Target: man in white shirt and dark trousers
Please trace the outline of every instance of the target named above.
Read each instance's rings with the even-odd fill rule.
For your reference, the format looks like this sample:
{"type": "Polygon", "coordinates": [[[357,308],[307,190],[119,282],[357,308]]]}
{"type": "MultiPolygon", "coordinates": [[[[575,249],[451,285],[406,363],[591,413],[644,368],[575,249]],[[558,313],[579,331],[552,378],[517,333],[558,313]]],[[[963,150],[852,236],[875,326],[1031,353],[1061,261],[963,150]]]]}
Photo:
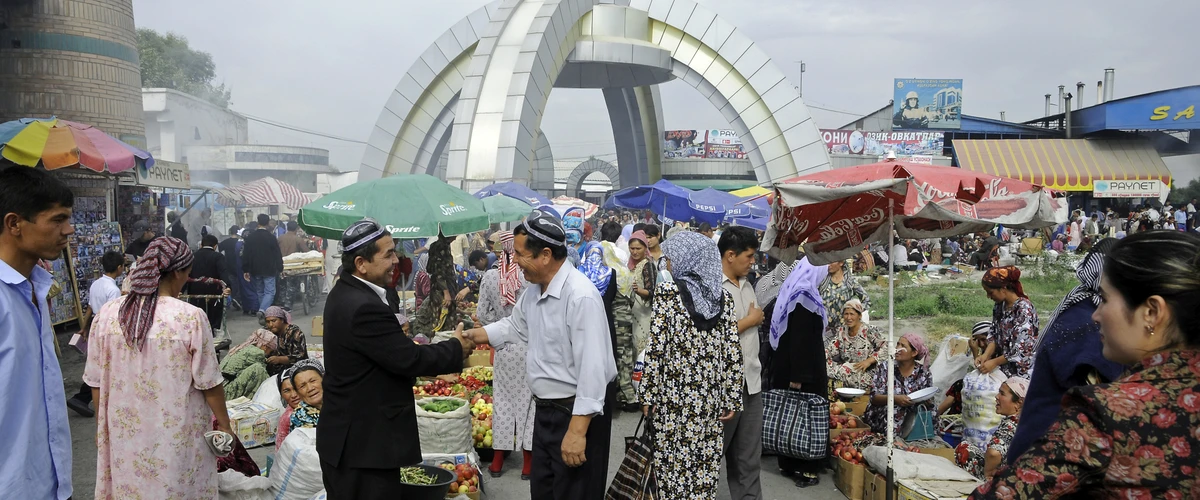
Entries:
{"type": "Polygon", "coordinates": [[[764,318],[763,312],[755,302],[754,288],[746,278],[753,264],[759,244],[755,232],[749,228],[737,226],[725,229],[718,243],[724,276],[722,287],[732,295],[738,320],[738,329],[743,358],[746,384],[743,395],[743,411],[735,415],[733,419],[724,423],[725,460],[731,500],[761,499],[762,491],[760,480],[763,418],[762,387],[762,365],[759,358],[760,344],[758,330],[764,318]]]}
{"type": "MultiPolygon", "coordinates": [[[[88,293],[88,306],[90,310],[87,323],[81,331],[81,342],[86,340],[92,322],[99,313],[102,306],[113,300],[121,297],[122,293],[115,280],[125,272],[125,256],[120,252],[110,250],[104,253],[100,260],[104,274],[90,285],[88,293]]],[[[92,401],[92,392],[90,387],[82,383],[77,394],[67,399],[67,406],[79,415],[90,418],[94,416],[94,412],[89,406],[92,401]]]]}
{"type": "Polygon", "coordinates": [[[533,436],[533,458],[530,491],[531,499],[602,499],[606,493],[613,402],[615,398],[617,372],[606,312],[600,293],[588,277],[567,263],[566,233],[559,218],[536,209],[524,222],[514,229],[515,257],[529,284],[519,295],[510,317],[468,332],[475,342],[499,345],[518,339],[528,342],[527,378],[537,406],[533,436]]]}

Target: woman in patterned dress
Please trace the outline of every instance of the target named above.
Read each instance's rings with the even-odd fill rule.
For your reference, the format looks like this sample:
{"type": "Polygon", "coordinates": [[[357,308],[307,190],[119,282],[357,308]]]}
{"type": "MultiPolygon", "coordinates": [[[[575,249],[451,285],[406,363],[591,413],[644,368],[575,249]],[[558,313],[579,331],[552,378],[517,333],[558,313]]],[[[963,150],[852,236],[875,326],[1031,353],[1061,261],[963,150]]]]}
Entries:
{"type": "MultiPolygon", "coordinates": [[[[893,426],[897,437],[901,425],[910,412],[918,408],[924,408],[932,412],[933,408],[931,400],[920,403],[913,403],[907,395],[932,386],[932,377],[931,372],[924,362],[928,357],[928,351],[921,336],[914,333],[906,333],[897,341],[895,358],[894,397],[895,407],[893,426]]],[[[863,417],[874,433],[887,433],[888,377],[888,362],[880,362],[880,369],[876,370],[870,392],[872,397],[870,403],[863,417]]]]}
{"type": "Polygon", "coordinates": [[[1104,358],[1131,367],[1126,374],[1114,382],[1072,388],[1066,393],[1059,416],[1045,436],[1039,439],[1010,466],[1001,466],[991,481],[978,488],[970,498],[1200,498],[1200,359],[1200,235],[1170,230],[1136,233],[1116,243],[1105,258],[1100,287],[1101,302],[1092,317],[1100,326],[1104,358]]]}
{"type": "Polygon", "coordinates": [[[966,441],[961,442],[956,450],[956,460],[959,466],[963,468],[979,479],[991,478],[997,467],[1003,462],[1017,429],[1021,410],[1030,385],[1028,380],[1018,377],[1009,377],[1001,386],[997,396],[996,411],[1003,418],[988,442],[986,450],[966,441]]]}
{"type": "MultiPolygon", "coordinates": [[[[846,272],[846,264],[842,261],[838,261],[828,264],[829,275],[820,285],[820,294],[827,311],[843,311],[845,304],[852,299],[857,299],[862,305],[864,310],[870,310],[870,300],[862,286],[846,272]]],[[[834,314],[829,317],[825,333],[825,338],[832,337],[843,324],[841,314],[834,314]]]]}
{"type": "Polygon", "coordinates": [[[293,431],[298,428],[316,428],[318,423],[321,409],[323,405],[323,368],[318,364],[298,364],[291,373],[292,385],[301,397],[301,404],[293,411],[290,421],[289,432],[293,431]]]}
{"type": "Polygon", "coordinates": [[[697,233],[685,232],[673,236],[661,246],[675,281],[660,283],[655,290],[653,306],[653,325],[648,343],[640,392],[644,412],[648,414],[655,452],[653,462],[662,498],[716,499],[723,444],[723,423],[742,410],[743,362],[732,295],[722,289],[722,269],[716,242],[697,233]]]}
{"type": "Polygon", "coordinates": [[[864,306],[858,299],[851,299],[844,304],[841,315],[843,323],[825,343],[827,376],[841,382],[842,386],[866,390],[870,388],[876,372],[877,361],[886,347],[886,341],[881,330],[862,321],[864,306]]]}
{"type": "Polygon", "coordinates": [[[278,306],[271,306],[264,311],[266,326],[278,339],[277,346],[272,356],[267,358],[267,374],[272,375],[279,374],[291,367],[301,360],[308,359],[307,345],[304,333],[299,326],[293,324],[290,313],[278,306]]]}
{"type": "MultiPolygon", "coordinates": [[[[504,344],[497,348],[494,357],[494,408],[492,429],[494,457],[488,471],[493,478],[502,476],[505,456],[516,450],[521,450],[523,455],[522,479],[527,480],[531,472],[532,454],[532,435],[536,410],[531,392],[527,384],[526,365],[527,344],[517,341],[504,344]]],[[[480,299],[477,311],[477,322],[481,325],[493,323],[511,315],[517,297],[525,283],[522,272],[514,258],[514,237],[511,231],[501,231],[498,237],[497,260],[494,267],[485,274],[480,286],[480,299]]]]}
{"type": "Polygon", "coordinates": [[[630,257],[628,264],[632,278],[632,293],[633,333],[635,352],[640,353],[645,349],[650,332],[652,320],[652,301],[658,273],[656,265],[649,256],[647,237],[643,230],[632,232],[628,242],[630,257]]]}
{"type": "Polygon", "coordinates": [[[606,222],[600,228],[603,262],[614,275],[616,290],[613,296],[613,315],[616,342],[614,346],[618,373],[617,386],[617,405],[625,411],[634,412],[641,410],[632,381],[634,365],[638,354],[633,334],[633,275],[628,265],[629,259],[628,251],[616,244],[621,234],[621,226],[613,222],[606,222]]]}
{"type": "Polygon", "coordinates": [[[1033,304],[1023,290],[1020,280],[1021,271],[1013,265],[988,269],[981,280],[988,297],[996,303],[993,312],[993,326],[988,336],[989,344],[984,354],[976,359],[976,365],[981,373],[987,374],[1000,367],[1005,375],[1029,378],[1034,359],[1034,351],[1038,337],[1038,316],[1033,304]]]}
{"type": "Polygon", "coordinates": [[[138,267],[128,278],[131,293],[104,306],[93,321],[83,382],[92,387],[96,404],[97,446],[95,499],[166,498],[217,498],[217,463],[204,438],[214,416],[217,429],[232,435],[210,326],[204,311],[176,298],[187,283],[194,258],[185,241],[162,236],[152,241],[140,261],[138,267]]]}
{"type": "Polygon", "coordinates": [[[219,367],[226,380],[226,397],[230,400],[242,397],[248,397],[252,398],[259,387],[269,376],[266,363],[267,358],[277,347],[277,337],[269,331],[264,329],[258,329],[243,343],[230,350],[227,356],[220,362],[219,367]]]}

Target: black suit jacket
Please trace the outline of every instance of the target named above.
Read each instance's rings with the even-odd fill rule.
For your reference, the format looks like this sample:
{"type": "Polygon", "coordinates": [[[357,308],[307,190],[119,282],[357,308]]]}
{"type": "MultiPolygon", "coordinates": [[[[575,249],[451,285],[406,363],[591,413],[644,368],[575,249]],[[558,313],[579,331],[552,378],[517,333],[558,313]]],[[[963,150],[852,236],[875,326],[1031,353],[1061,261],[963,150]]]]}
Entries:
{"type": "Polygon", "coordinates": [[[244,237],[244,245],[242,255],[243,271],[254,276],[274,277],[280,274],[283,268],[282,254],[274,234],[266,230],[259,228],[244,237]]]}
{"type": "MultiPolygon", "coordinates": [[[[215,250],[208,248],[201,248],[194,253],[194,260],[190,276],[194,278],[204,277],[222,280],[228,286],[231,280],[225,261],[225,257],[215,250]]],[[[222,291],[219,285],[199,283],[189,283],[185,286],[188,294],[195,295],[220,295],[222,291]]]]}
{"type": "Polygon", "coordinates": [[[421,457],[412,388],[415,377],[457,373],[463,369],[462,345],[456,339],[419,347],[405,336],[390,304],[386,304],[368,285],[348,273],[343,273],[327,297],[324,313],[325,326],[324,348],[326,373],[323,381],[324,401],[317,429],[317,450],[322,461],[339,468],[391,469],[420,463],[421,457]]]}

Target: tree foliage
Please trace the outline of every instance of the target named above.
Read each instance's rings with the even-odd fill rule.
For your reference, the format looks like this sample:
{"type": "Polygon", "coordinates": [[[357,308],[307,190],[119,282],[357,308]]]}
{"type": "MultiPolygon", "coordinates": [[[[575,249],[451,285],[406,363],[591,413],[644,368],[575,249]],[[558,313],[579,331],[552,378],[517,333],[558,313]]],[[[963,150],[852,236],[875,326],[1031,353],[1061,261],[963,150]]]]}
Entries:
{"type": "Polygon", "coordinates": [[[190,48],[187,39],[174,33],[161,34],[151,29],[142,28],[137,30],[137,34],[141,65],[142,87],[147,88],[171,88],[204,99],[218,106],[228,107],[231,99],[231,91],[224,84],[214,85],[216,73],[212,56],[208,53],[190,48]]]}
{"type": "Polygon", "coordinates": [[[1200,199],[1200,179],[1193,179],[1185,186],[1181,187],[1177,186],[1170,191],[1169,200],[1177,206],[1181,203],[1185,205],[1193,199],[1200,199]]]}

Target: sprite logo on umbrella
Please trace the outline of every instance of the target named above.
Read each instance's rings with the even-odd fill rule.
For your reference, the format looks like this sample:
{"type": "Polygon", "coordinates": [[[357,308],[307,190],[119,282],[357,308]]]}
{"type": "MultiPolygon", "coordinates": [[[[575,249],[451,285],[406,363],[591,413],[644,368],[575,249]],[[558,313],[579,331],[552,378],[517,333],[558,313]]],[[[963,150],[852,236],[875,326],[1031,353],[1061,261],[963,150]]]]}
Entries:
{"type": "Polygon", "coordinates": [[[350,211],[354,210],[356,207],[353,201],[345,202],[336,201],[332,201],[322,206],[323,208],[331,210],[350,211]]]}
{"type": "Polygon", "coordinates": [[[466,212],[468,210],[466,206],[457,205],[453,202],[447,204],[443,204],[439,206],[443,215],[447,215],[448,216],[453,214],[466,212]]]}

